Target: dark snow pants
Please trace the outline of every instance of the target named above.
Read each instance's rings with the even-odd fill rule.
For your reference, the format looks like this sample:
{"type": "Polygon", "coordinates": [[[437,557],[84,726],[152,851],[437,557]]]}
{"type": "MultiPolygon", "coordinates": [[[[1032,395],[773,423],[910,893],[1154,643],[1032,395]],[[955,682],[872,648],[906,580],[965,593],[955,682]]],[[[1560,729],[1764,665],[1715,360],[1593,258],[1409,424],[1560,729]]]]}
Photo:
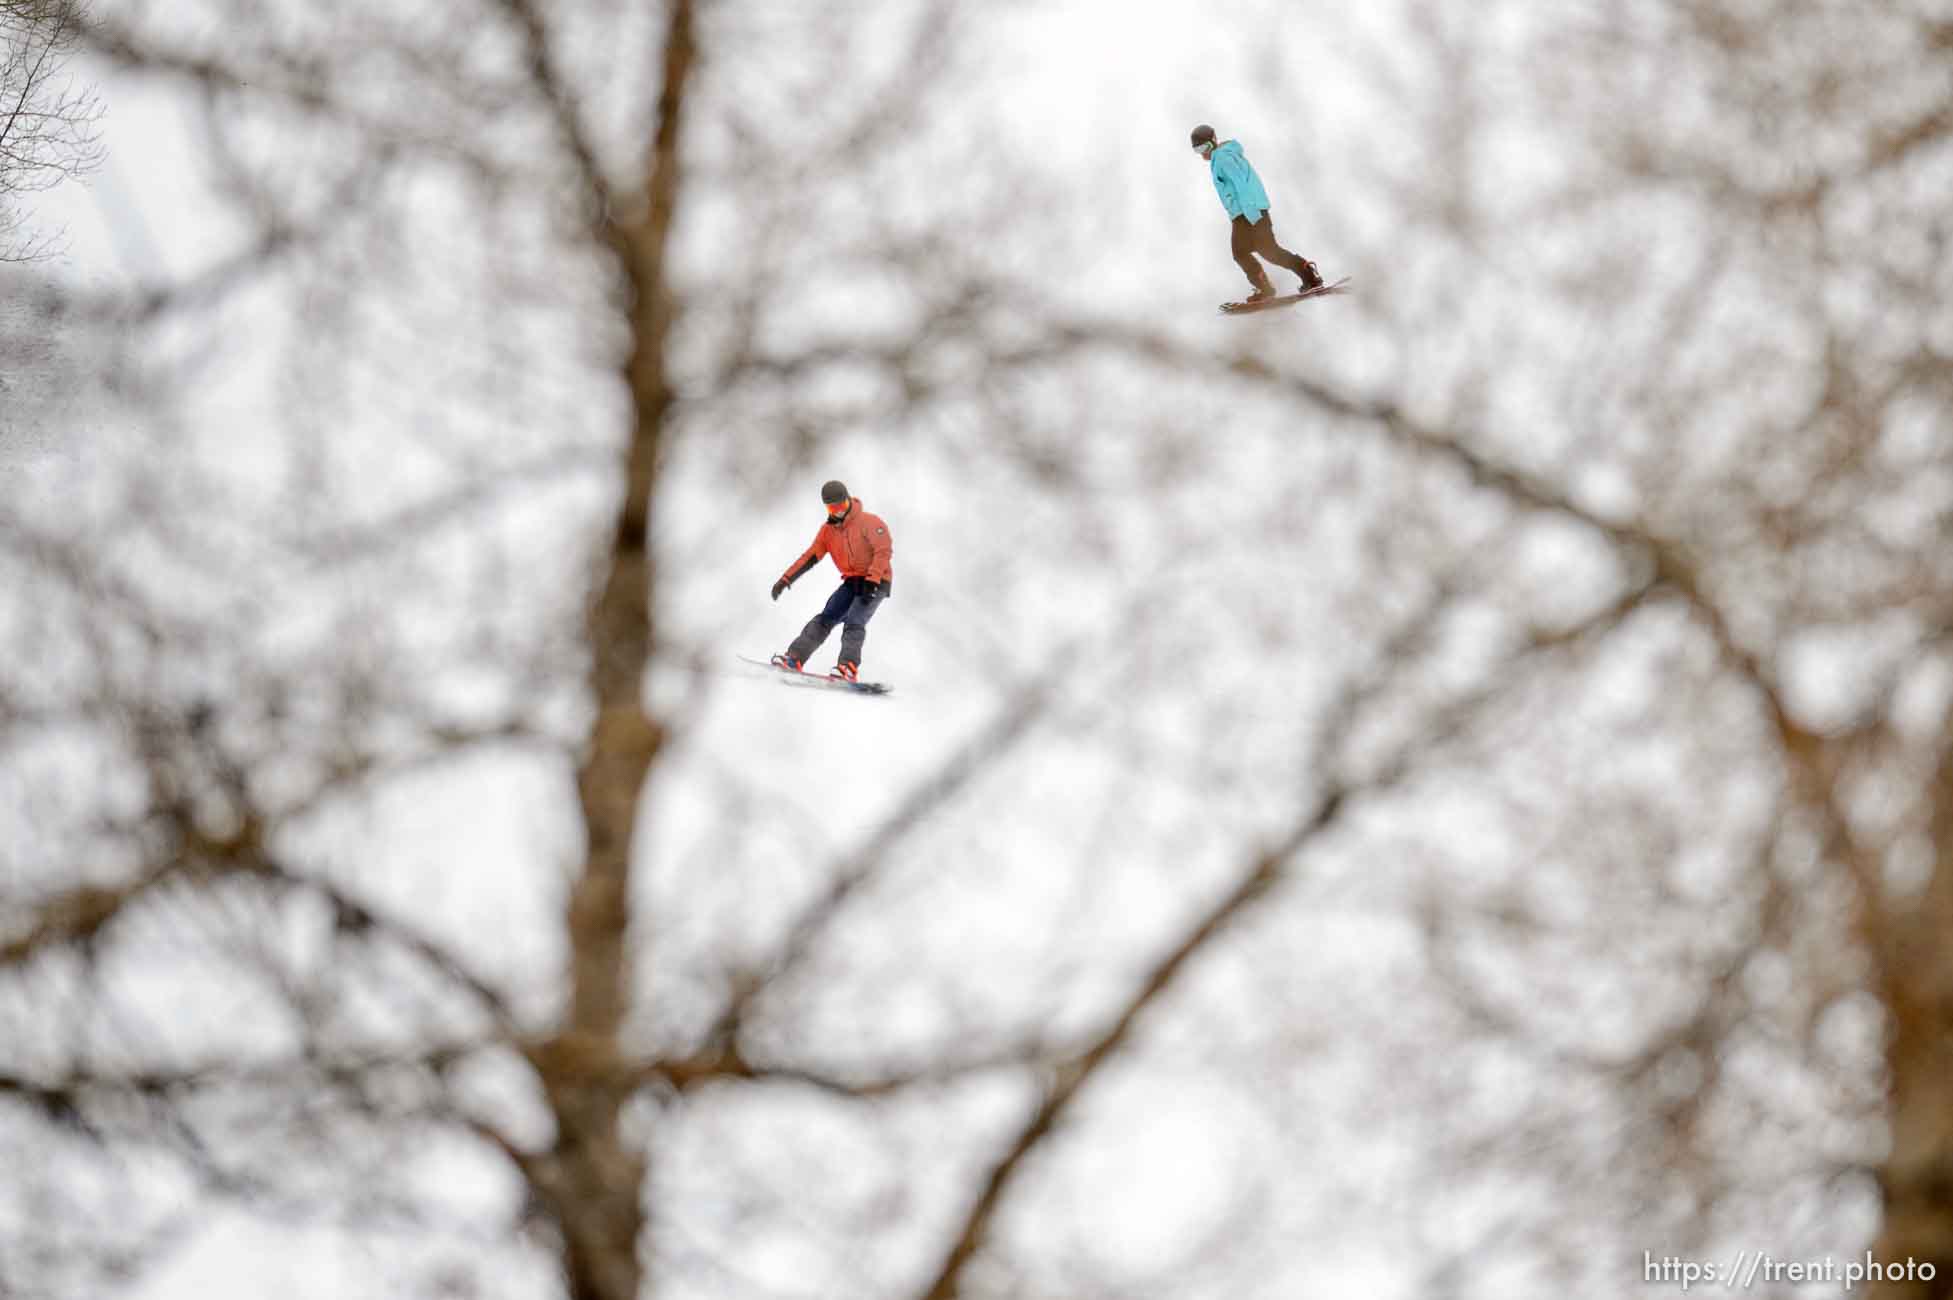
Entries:
{"type": "Polygon", "coordinates": [[[844,625],[838,661],[859,664],[866,636],[866,625],[885,597],[879,588],[873,595],[861,596],[854,580],[846,580],[836,590],[816,617],[808,623],[785,652],[803,665],[825,640],[837,623],[844,625]]]}
{"type": "Polygon", "coordinates": [[[1258,290],[1271,290],[1265,270],[1256,259],[1257,254],[1270,262],[1306,279],[1305,268],[1309,265],[1305,260],[1277,243],[1272,223],[1272,212],[1264,211],[1259,220],[1251,224],[1242,216],[1233,217],[1231,224],[1231,253],[1252,286],[1258,290]]]}

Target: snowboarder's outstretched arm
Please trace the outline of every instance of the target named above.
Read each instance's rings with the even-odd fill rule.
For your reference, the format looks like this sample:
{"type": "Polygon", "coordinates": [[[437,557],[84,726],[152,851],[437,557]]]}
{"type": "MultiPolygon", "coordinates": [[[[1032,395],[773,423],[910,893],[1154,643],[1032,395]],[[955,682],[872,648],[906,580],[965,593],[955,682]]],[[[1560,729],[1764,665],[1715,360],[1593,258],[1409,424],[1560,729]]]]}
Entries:
{"type": "Polygon", "coordinates": [[[827,552],[826,530],[822,529],[807,549],[783,574],[772,588],[772,598],[777,601],[780,594],[799,578],[818,565],[827,552]]]}

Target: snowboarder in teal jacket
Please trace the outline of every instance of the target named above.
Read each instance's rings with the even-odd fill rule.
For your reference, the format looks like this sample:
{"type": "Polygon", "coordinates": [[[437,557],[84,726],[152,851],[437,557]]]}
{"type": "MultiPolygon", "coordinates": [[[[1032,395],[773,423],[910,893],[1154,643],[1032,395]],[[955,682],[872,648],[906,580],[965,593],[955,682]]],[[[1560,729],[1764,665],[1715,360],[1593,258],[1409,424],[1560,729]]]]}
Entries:
{"type": "Polygon", "coordinates": [[[1274,296],[1274,290],[1257,255],[1296,274],[1304,291],[1320,287],[1324,283],[1313,263],[1282,247],[1276,240],[1267,192],[1237,140],[1218,142],[1213,126],[1199,125],[1190,133],[1193,149],[1209,162],[1213,182],[1231,222],[1231,254],[1248,278],[1253,290],[1246,302],[1258,302],[1274,296]]]}

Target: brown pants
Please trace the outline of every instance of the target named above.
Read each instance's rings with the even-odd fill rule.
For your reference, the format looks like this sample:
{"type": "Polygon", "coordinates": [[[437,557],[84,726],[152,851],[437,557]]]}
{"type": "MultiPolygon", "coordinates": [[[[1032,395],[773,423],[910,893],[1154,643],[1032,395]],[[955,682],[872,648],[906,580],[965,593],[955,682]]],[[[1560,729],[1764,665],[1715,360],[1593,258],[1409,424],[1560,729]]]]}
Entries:
{"type": "Polygon", "coordinates": [[[1259,220],[1251,225],[1244,217],[1236,216],[1231,221],[1231,250],[1233,257],[1256,290],[1273,292],[1265,271],[1256,255],[1301,277],[1306,284],[1312,277],[1313,264],[1277,244],[1272,222],[1272,212],[1264,211],[1259,220]]]}

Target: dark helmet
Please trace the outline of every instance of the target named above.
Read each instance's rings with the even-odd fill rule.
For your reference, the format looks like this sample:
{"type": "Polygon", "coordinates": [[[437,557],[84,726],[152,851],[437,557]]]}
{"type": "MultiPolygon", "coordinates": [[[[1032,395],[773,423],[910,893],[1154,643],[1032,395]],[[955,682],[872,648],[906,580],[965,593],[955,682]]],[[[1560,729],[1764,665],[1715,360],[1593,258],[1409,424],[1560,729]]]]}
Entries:
{"type": "Polygon", "coordinates": [[[830,480],[824,484],[821,490],[821,496],[824,504],[831,506],[845,504],[850,500],[850,495],[845,485],[840,480],[830,480]]]}
{"type": "Polygon", "coordinates": [[[1197,126],[1192,130],[1190,139],[1192,147],[1197,149],[1205,145],[1213,145],[1216,141],[1216,133],[1214,127],[1203,124],[1197,126]]]}

